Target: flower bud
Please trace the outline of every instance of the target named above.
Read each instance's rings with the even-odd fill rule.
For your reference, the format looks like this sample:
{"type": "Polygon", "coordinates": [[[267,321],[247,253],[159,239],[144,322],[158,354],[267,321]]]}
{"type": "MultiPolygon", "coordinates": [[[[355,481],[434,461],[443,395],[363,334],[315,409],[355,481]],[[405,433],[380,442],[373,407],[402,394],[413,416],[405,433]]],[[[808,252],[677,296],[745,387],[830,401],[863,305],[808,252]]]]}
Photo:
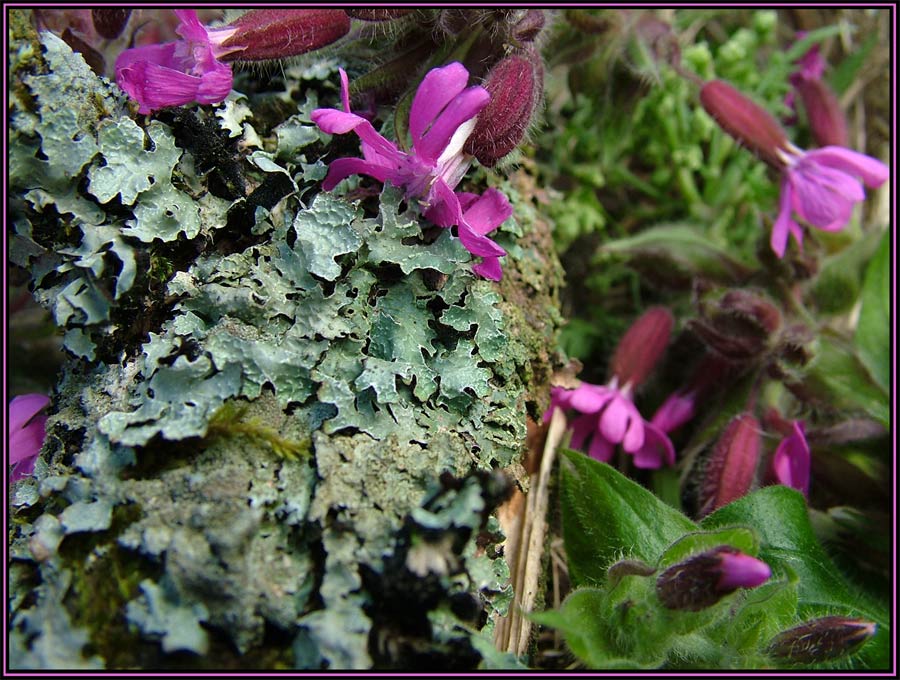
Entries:
{"type": "Polygon", "coordinates": [[[795,87],[802,101],[814,139],[819,146],[827,146],[831,145],[848,147],[848,132],[846,119],[836,95],[824,81],[817,79],[802,78],[797,80],[795,87]]]}
{"type": "Polygon", "coordinates": [[[674,318],[668,309],[662,306],[649,308],[633,323],[619,342],[611,362],[611,373],[617,377],[621,385],[630,384],[636,386],[642,383],[652,370],[666,349],[674,323],[674,318]]]}
{"type": "Polygon", "coordinates": [[[224,28],[210,31],[211,38],[220,30],[225,37],[221,42],[222,51],[234,50],[220,57],[222,61],[254,61],[285,58],[302,54],[328,45],[349,33],[350,19],[343,10],[321,9],[290,10],[286,9],[261,9],[249,11],[224,28]]]}
{"type": "Polygon", "coordinates": [[[525,12],[524,16],[514,23],[510,31],[510,38],[520,45],[524,43],[533,42],[539,33],[543,30],[545,23],[545,16],[543,11],[539,9],[530,9],[525,12]]]}
{"type": "Polygon", "coordinates": [[[815,663],[838,658],[856,651],[865,641],[874,636],[877,627],[875,623],[861,619],[838,616],[828,616],[812,620],[783,632],[774,637],[767,650],[770,655],[776,658],[792,662],[806,664],[815,663]]]}
{"type": "Polygon", "coordinates": [[[718,301],[715,309],[708,319],[688,321],[688,327],[698,335],[715,353],[729,360],[743,361],[755,358],[768,349],[771,336],[778,330],[781,324],[781,314],[777,308],[761,296],[747,290],[730,290],[718,301]]]}
{"type": "Polygon", "coordinates": [[[513,150],[523,139],[543,94],[543,68],[536,50],[527,50],[520,54],[513,54],[502,59],[488,71],[483,87],[491,94],[490,102],[478,116],[476,125],[464,148],[465,152],[474,155],[484,166],[491,167],[501,158],[513,150]]]}
{"type": "Polygon", "coordinates": [[[784,163],[779,156],[779,151],[787,148],[788,142],[785,132],[772,115],[726,82],[719,80],[705,82],[700,92],[700,99],[704,108],[723,130],[739,142],[758,155],[766,162],[779,169],[784,168],[784,163]]]}
{"type": "Polygon", "coordinates": [[[657,579],[656,592],[663,605],[670,609],[699,611],[713,605],[723,597],[740,588],[750,588],[759,586],[771,577],[771,570],[767,564],[730,546],[723,545],[687,559],[665,570],[657,579]]]}
{"type": "Polygon", "coordinates": [[[645,14],[640,18],[635,26],[635,34],[637,38],[646,48],[656,62],[677,66],[681,60],[681,53],[677,38],[669,24],[649,14],[645,14]]]}
{"type": "Polygon", "coordinates": [[[753,483],[760,454],[760,426],[758,421],[751,413],[743,413],[732,419],[716,443],[711,457],[707,463],[700,492],[700,516],[705,515],[745,495],[753,483]]]}
{"type": "Polygon", "coordinates": [[[119,36],[125,28],[131,13],[131,9],[91,9],[92,23],[97,33],[104,38],[113,39],[119,36]]]}

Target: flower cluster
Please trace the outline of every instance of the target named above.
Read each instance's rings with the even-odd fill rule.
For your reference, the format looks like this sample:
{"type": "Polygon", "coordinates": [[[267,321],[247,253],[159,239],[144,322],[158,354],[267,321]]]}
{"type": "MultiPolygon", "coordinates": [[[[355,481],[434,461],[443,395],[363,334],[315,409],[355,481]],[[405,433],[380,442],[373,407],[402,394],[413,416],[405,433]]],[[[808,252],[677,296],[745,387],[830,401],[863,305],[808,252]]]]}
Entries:
{"type": "Polygon", "coordinates": [[[412,147],[407,153],[377,132],[367,119],[350,111],[348,76],[341,70],[341,94],[343,109],[318,109],[310,115],[320,129],[330,134],[355,133],[361,140],[363,158],[341,158],[332,162],[323,184],[324,190],[331,190],[342,180],[354,174],[363,174],[404,189],[407,199],[417,199],[427,219],[442,227],[457,227],[460,240],[470,253],[483,259],[473,270],[488,279],[499,280],[503,274],[498,259],[507,253],[486,236],[511,215],[512,209],[507,199],[497,190],[489,189],[481,196],[453,191],[471,165],[472,157],[462,150],[475,125],[476,116],[487,106],[491,96],[482,86],[467,87],[469,76],[467,69],[460,63],[452,63],[444,67],[433,69],[425,76],[412,101],[409,119],[412,147]]]}

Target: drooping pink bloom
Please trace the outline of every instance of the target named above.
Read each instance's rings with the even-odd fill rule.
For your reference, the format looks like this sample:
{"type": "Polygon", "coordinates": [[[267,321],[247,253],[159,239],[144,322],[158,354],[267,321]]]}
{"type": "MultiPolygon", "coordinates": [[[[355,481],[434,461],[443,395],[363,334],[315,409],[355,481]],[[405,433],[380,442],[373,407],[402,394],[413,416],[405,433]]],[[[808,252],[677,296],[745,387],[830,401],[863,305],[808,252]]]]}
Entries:
{"type": "Polygon", "coordinates": [[[233,34],[236,29],[217,31],[218,39],[212,40],[209,31],[200,21],[195,10],[174,10],[180,21],[177,32],[184,40],[163,44],[143,46],[122,51],[116,62],[116,81],[120,88],[140,104],[139,113],[146,114],[165,107],[189,104],[195,102],[210,104],[223,101],[231,91],[233,76],[230,66],[219,61],[223,55],[241,48],[237,47],[223,48],[220,44],[233,34]]]}
{"type": "Polygon", "coordinates": [[[880,186],[889,178],[889,170],[884,163],[868,156],[839,146],[829,146],[809,151],[802,150],[790,143],[778,122],[766,111],[730,85],[715,79],[704,84],[700,96],[704,108],[724,130],[782,173],[779,213],[773,227],[770,244],[774,252],[781,258],[785,254],[789,233],[802,246],[803,231],[795,216],[811,226],[826,231],[841,230],[850,219],[854,205],[865,198],[864,185],[873,189],[880,186]]]}
{"type": "Polygon", "coordinates": [[[14,398],[9,405],[9,455],[8,464],[11,468],[10,482],[17,481],[33,472],[35,463],[44,441],[47,417],[39,413],[50,404],[50,398],[42,394],[26,394],[14,398]]]}
{"type": "Polygon", "coordinates": [[[811,457],[809,446],[806,439],[803,421],[792,421],[792,433],[784,438],[778,446],[772,460],[772,474],[777,483],[799,490],[807,497],[809,492],[811,457]]]}
{"type": "Polygon", "coordinates": [[[794,219],[795,215],[813,227],[826,231],[839,231],[849,222],[855,204],[865,199],[864,187],[877,188],[889,178],[889,170],[884,163],[866,155],[839,146],[829,146],[809,151],[804,151],[790,144],[780,154],[783,164],[783,172],[779,213],[772,230],[771,246],[779,257],[783,257],[790,233],[801,246],[803,233],[800,224],[794,219]]]}
{"type": "Polygon", "coordinates": [[[620,341],[612,360],[613,379],[605,386],[583,382],[574,389],[552,387],[550,407],[544,415],[544,421],[548,422],[555,408],[579,412],[569,423],[572,430],[571,447],[585,451],[593,458],[605,462],[611,459],[616,446],[620,444],[625,452],[633,455],[635,466],[639,468],[659,468],[664,463],[674,466],[675,458],[674,448],[666,433],[655,424],[644,420],[631,398],[632,390],[647,377],[666,347],[674,321],[670,312],[662,307],[652,307],[635,321],[620,341]]]}
{"type": "Polygon", "coordinates": [[[621,444],[624,451],[634,456],[634,465],[639,468],[660,468],[664,462],[668,465],[674,465],[675,459],[674,447],[663,431],[651,423],[645,421],[631,399],[628,390],[618,388],[615,377],[608,385],[597,385],[584,382],[572,391],[555,386],[551,391],[551,404],[543,419],[548,422],[554,409],[572,410],[580,413],[569,422],[572,430],[571,446],[576,449],[585,450],[591,457],[604,462],[611,460],[615,447],[621,444]]]}
{"type": "Polygon", "coordinates": [[[474,128],[476,115],[488,104],[490,96],[481,86],[467,87],[469,73],[461,63],[452,63],[447,66],[431,70],[424,78],[413,99],[410,110],[409,129],[412,139],[412,149],[407,153],[377,132],[367,119],[350,111],[348,77],[341,69],[341,93],[343,110],[318,109],[311,114],[312,121],[329,134],[355,133],[361,140],[363,158],[341,158],[332,162],[323,184],[324,190],[331,190],[342,180],[354,174],[363,174],[404,189],[407,199],[417,199],[427,218],[442,227],[458,226],[460,239],[469,252],[486,260],[475,270],[489,278],[500,277],[498,258],[507,252],[485,236],[512,214],[508,200],[499,191],[489,190],[479,199],[471,194],[456,195],[454,189],[470,166],[472,157],[463,152],[463,146],[474,128]]]}

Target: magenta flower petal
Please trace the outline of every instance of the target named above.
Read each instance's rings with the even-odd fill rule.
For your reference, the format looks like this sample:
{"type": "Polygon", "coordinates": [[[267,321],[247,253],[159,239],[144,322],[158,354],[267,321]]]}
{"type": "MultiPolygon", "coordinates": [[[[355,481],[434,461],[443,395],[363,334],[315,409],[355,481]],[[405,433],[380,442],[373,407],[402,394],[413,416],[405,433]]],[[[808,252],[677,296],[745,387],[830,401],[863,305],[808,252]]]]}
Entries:
{"type": "Polygon", "coordinates": [[[827,146],[820,149],[808,151],[803,156],[808,160],[817,164],[829,167],[860,178],[867,187],[877,188],[889,178],[890,170],[884,163],[867,155],[848,149],[836,146],[827,146]]]}
{"type": "Polygon", "coordinates": [[[498,257],[489,256],[485,256],[480,264],[473,265],[472,269],[474,273],[486,279],[499,282],[502,278],[502,269],[498,257]]]}
{"type": "Polygon", "coordinates": [[[595,415],[581,415],[574,418],[570,423],[570,427],[572,431],[570,446],[576,449],[583,449],[584,445],[588,438],[596,433],[597,429],[597,419],[595,415]]]}
{"type": "Polygon", "coordinates": [[[752,588],[760,585],[771,577],[771,569],[766,563],[743,553],[722,553],[720,567],[721,575],[716,588],[721,591],[732,591],[738,588],[752,588]]]}
{"type": "Polygon", "coordinates": [[[354,174],[362,174],[370,176],[382,182],[393,181],[396,174],[390,167],[355,158],[342,158],[334,160],[330,165],[325,179],[323,183],[323,189],[330,191],[341,181],[354,174]]]}
{"type": "Polygon", "coordinates": [[[568,406],[582,413],[591,414],[600,412],[616,395],[616,391],[605,386],[594,385],[587,383],[583,383],[576,388],[568,392],[568,406]]]}
{"type": "MultiPolygon", "coordinates": [[[[599,429],[605,438],[616,443],[622,443],[634,414],[628,407],[628,402],[615,393],[614,397],[610,399],[599,420],[599,429]]],[[[638,446],[643,440],[643,433],[641,429],[638,446]]]]}
{"type": "Polygon", "coordinates": [[[49,405],[50,399],[47,395],[41,394],[33,393],[15,397],[9,404],[9,419],[8,426],[11,433],[24,427],[32,418],[49,405]]]}
{"type": "Polygon", "coordinates": [[[857,180],[836,170],[828,168],[797,164],[797,166],[788,170],[788,179],[792,185],[793,207],[796,213],[803,219],[819,229],[834,231],[841,229],[849,220],[855,203],[863,200],[864,194],[861,183],[857,180]]]}
{"type": "Polygon", "coordinates": [[[464,222],[459,225],[459,238],[466,249],[472,254],[477,256],[486,257],[491,256],[498,257],[506,255],[506,251],[488,238],[477,233],[469,227],[464,222]]]}
{"type": "Polygon", "coordinates": [[[785,253],[789,234],[792,230],[792,226],[799,227],[794,221],[792,216],[793,208],[793,192],[790,183],[786,177],[782,180],[779,210],[778,216],[773,226],[770,241],[770,245],[779,258],[783,257],[785,253]]]}
{"type": "Polygon", "coordinates": [[[15,464],[37,457],[45,437],[45,427],[48,417],[40,415],[34,417],[27,425],[19,429],[10,431],[9,440],[9,464],[15,464]]]}
{"type": "Polygon", "coordinates": [[[811,456],[809,447],[805,437],[802,421],[794,421],[792,434],[782,440],[777,448],[772,460],[772,470],[778,483],[798,490],[808,497],[810,477],[811,456]]]}
{"type": "Polygon", "coordinates": [[[460,62],[454,62],[446,66],[430,70],[422,81],[413,99],[410,110],[409,127],[410,133],[414,143],[414,147],[418,148],[418,143],[438,116],[453,99],[465,89],[468,82],[469,74],[465,67],[460,62]]]}
{"type": "Polygon", "coordinates": [[[9,420],[8,463],[11,467],[11,481],[14,482],[33,472],[35,461],[39,454],[44,441],[47,416],[39,414],[51,402],[45,394],[29,394],[16,397],[9,404],[9,420]]]}
{"type": "MultiPolygon", "coordinates": [[[[468,89],[456,96],[439,115],[430,128],[414,146],[418,156],[429,162],[435,162],[441,157],[448,146],[453,136],[462,125],[476,116],[489,102],[490,96],[485,89],[477,86],[468,89]]],[[[462,139],[459,144],[460,150],[466,139],[462,139]]]]}
{"type": "Polygon", "coordinates": [[[670,395],[655,413],[650,422],[662,432],[671,432],[690,420],[694,416],[695,408],[696,392],[685,393],[677,392],[670,395]]]}
{"type": "Polygon", "coordinates": [[[462,205],[465,219],[477,234],[485,235],[495,229],[512,215],[513,209],[506,196],[496,189],[488,188],[481,197],[476,197],[475,201],[469,201],[466,205],[462,205]]]}
{"type": "Polygon", "coordinates": [[[650,423],[644,423],[644,441],[642,446],[634,452],[634,463],[636,468],[651,469],[656,469],[662,466],[663,462],[670,466],[675,465],[675,452],[672,443],[663,430],[650,423]]]}
{"type": "Polygon", "coordinates": [[[588,455],[596,460],[603,462],[609,462],[613,455],[615,448],[615,444],[604,438],[600,432],[596,432],[592,440],[588,451],[588,455]]]}

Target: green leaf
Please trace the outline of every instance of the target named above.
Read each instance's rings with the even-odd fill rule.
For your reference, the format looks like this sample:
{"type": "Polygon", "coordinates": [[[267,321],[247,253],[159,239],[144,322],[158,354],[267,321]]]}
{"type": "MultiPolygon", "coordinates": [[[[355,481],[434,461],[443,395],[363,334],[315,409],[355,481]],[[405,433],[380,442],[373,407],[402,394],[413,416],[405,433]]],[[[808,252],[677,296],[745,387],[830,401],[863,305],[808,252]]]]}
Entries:
{"type": "Polygon", "coordinates": [[[644,664],[639,664],[636,660],[616,653],[614,649],[614,636],[606,617],[608,607],[606,595],[603,590],[594,588],[580,588],[568,596],[559,610],[534,613],[529,617],[537,623],[555,628],[564,634],[566,643],[573,653],[591,669],[625,669],[658,667],[665,658],[665,651],[660,649],[658,658],[644,664]]]}
{"type": "Polygon", "coordinates": [[[850,344],[834,335],[827,335],[823,333],[807,377],[808,386],[818,395],[829,400],[832,407],[848,410],[862,411],[888,428],[890,427],[890,413],[888,393],[877,384],[850,344]]]}
{"type": "Polygon", "coordinates": [[[861,617],[879,623],[879,629],[875,638],[867,643],[859,653],[869,667],[886,667],[890,636],[889,618],[882,603],[876,604],[866,600],[862,594],[848,584],[815,537],[803,496],[797,491],[780,485],[760,489],[714,512],[701,522],[702,528],[709,529],[737,524],[752,526],[759,533],[761,541],[759,557],[773,568],[773,577],[795,574],[797,578],[798,612],[803,620],[827,615],[842,614],[861,617]]]}
{"type": "Polygon", "coordinates": [[[697,525],[675,509],[661,501],[652,493],[624,476],[608,465],[594,460],[579,452],[563,451],[569,464],[562,467],[562,510],[563,532],[571,577],[576,584],[599,584],[605,582],[608,565],[622,557],[633,557],[654,565],[668,547],[686,533],[697,531],[697,525]]]}
{"type": "Polygon", "coordinates": [[[861,298],[862,304],[855,339],[861,360],[884,391],[888,393],[890,382],[890,365],[891,349],[890,326],[890,231],[885,231],[875,254],[870,262],[866,271],[861,298]]]}
{"type": "Polygon", "coordinates": [[[735,283],[745,278],[750,272],[748,267],[734,258],[723,249],[712,243],[702,227],[688,224],[673,224],[659,226],[643,231],[635,236],[609,242],[603,245],[602,251],[622,253],[631,257],[645,257],[662,258],[688,273],[708,277],[720,282],[735,283]]]}
{"type": "Polygon", "coordinates": [[[665,551],[660,560],[659,565],[660,569],[670,566],[689,557],[722,545],[728,545],[738,549],[744,553],[753,556],[758,555],[759,543],[757,536],[751,529],[744,527],[734,527],[722,530],[691,533],[678,540],[665,551]]]}
{"type": "Polygon", "coordinates": [[[833,70],[827,80],[838,95],[842,95],[857,76],[873,49],[880,42],[877,32],[871,34],[858,49],[841,61],[833,70]]]}

